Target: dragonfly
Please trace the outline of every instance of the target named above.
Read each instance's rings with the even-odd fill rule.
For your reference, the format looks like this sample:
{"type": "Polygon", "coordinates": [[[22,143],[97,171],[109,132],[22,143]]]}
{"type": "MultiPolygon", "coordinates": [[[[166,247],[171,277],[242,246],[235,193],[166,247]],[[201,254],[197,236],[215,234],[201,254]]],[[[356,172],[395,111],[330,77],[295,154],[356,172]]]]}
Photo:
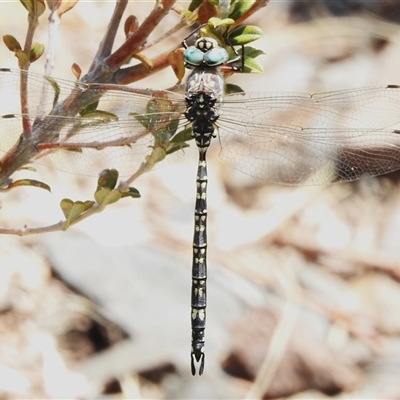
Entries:
{"type": "Polygon", "coordinates": [[[121,177],[129,176],[160,148],[165,152],[157,161],[170,161],[182,155],[188,129],[198,149],[199,156],[197,169],[194,220],[191,304],[192,345],[190,353],[192,374],[204,373],[207,275],[207,186],[208,178],[206,157],[207,149],[214,140],[220,147],[220,158],[237,170],[265,181],[290,185],[320,185],[357,180],[364,177],[381,175],[400,169],[400,86],[394,85],[361,88],[315,94],[297,93],[240,93],[224,94],[224,79],[220,71],[221,67],[231,65],[238,58],[230,59],[226,50],[212,38],[200,37],[192,47],[183,43],[185,64],[192,70],[186,82],[184,93],[162,90],[140,89],[116,85],[66,81],[18,70],[0,69],[0,87],[8,96],[0,102],[1,161],[0,182],[4,182],[4,175],[12,161],[17,163],[16,169],[20,167],[17,155],[23,153],[18,149],[27,142],[34,150],[45,142],[54,144],[42,152],[34,151],[30,155],[34,162],[66,171],[86,175],[93,175],[104,167],[117,169],[121,177]],[[29,111],[19,112],[18,90],[21,77],[28,82],[29,111]],[[22,127],[28,120],[31,130],[28,135],[21,135],[22,127]]]}

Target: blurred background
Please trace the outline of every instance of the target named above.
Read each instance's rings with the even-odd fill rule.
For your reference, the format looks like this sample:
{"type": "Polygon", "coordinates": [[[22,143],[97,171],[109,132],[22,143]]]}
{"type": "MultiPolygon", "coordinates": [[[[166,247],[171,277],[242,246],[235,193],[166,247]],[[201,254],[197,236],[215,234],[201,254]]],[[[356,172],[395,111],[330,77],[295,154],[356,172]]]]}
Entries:
{"type": "MultiPolygon", "coordinates": [[[[286,187],[259,181],[230,168],[218,158],[219,147],[217,142],[209,151],[208,238],[209,267],[205,373],[200,377],[190,375],[190,285],[197,150],[192,145],[178,161],[142,176],[134,185],[143,197],[123,200],[64,232],[22,237],[3,235],[0,241],[0,397],[5,399],[28,398],[158,398],[241,399],[400,398],[400,185],[398,173],[327,187],[286,187]]],[[[321,92],[375,85],[400,84],[398,69],[400,58],[400,1],[331,0],[309,1],[272,1],[247,22],[262,27],[265,36],[253,46],[263,50],[263,75],[233,75],[229,80],[249,92],[321,92]]],[[[63,218],[59,203],[63,197],[79,200],[92,199],[97,179],[44,168],[39,177],[51,186],[53,192],[21,187],[1,195],[0,228],[40,227],[55,223],[63,218]]],[[[80,2],[62,17],[58,32],[53,76],[72,80],[71,63],[78,63],[84,74],[89,68],[114,7],[114,2],[80,2]]],[[[26,13],[20,2],[0,2],[0,34],[13,34],[22,44],[26,33],[26,13]]],[[[167,69],[140,82],[137,86],[164,89],[177,83],[172,70],[167,69]]],[[[155,4],[151,1],[130,1],[126,12],[143,21],[155,4]]],[[[150,57],[166,47],[175,48],[191,31],[181,31],[147,53],[150,57]]],[[[4,46],[0,46],[0,67],[17,67],[16,59],[4,46]]],[[[43,15],[35,40],[46,45],[48,35],[47,12],[43,15]]],[[[154,38],[179,21],[179,16],[172,12],[155,31],[154,38]]],[[[31,71],[43,73],[44,60],[33,63],[31,71]]],[[[0,103],[11,95],[0,90],[0,103]]],[[[122,27],[116,42],[120,45],[124,39],[122,27]]]]}

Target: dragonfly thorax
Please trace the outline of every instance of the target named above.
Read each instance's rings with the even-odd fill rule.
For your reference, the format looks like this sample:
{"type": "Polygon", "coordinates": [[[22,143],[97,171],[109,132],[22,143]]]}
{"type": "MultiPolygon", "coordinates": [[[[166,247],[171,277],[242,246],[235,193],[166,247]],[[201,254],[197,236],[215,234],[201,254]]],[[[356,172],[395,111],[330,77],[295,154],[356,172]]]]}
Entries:
{"type": "Polygon", "coordinates": [[[219,116],[214,107],[216,102],[216,99],[212,93],[200,92],[189,95],[186,99],[187,109],[184,116],[192,123],[193,134],[195,138],[197,146],[202,147],[208,146],[215,130],[214,125],[219,116]]]}

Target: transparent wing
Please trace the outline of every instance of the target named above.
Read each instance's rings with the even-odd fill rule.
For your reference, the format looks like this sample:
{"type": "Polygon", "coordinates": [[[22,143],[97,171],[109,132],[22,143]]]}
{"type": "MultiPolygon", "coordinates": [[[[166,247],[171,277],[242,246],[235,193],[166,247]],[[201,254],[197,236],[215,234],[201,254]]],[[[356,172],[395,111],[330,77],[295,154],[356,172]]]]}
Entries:
{"type": "Polygon", "coordinates": [[[226,96],[219,109],[220,117],[218,121],[221,148],[220,157],[234,168],[257,178],[277,183],[297,185],[304,184],[317,185],[343,181],[351,181],[366,176],[372,176],[384,174],[400,168],[400,133],[398,124],[400,123],[400,88],[396,86],[372,87],[316,94],[264,93],[238,94],[226,96]]]}
{"type": "MultiPolygon", "coordinates": [[[[156,144],[167,146],[172,136],[187,124],[187,120],[181,115],[185,108],[183,96],[166,91],[150,92],[137,90],[123,86],[94,84],[86,85],[58,79],[54,80],[40,75],[29,73],[25,75],[28,80],[28,96],[29,112],[21,115],[20,96],[20,72],[16,70],[0,70],[0,138],[0,154],[7,155],[20,139],[24,115],[28,118],[33,126],[32,133],[28,139],[32,145],[43,150],[35,157],[34,162],[64,171],[79,174],[96,176],[103,168],[116,168],[122,176],[128,176],[135,172],[138,167],[152,152],[156,144]],[[81,114],[76,115],[79,110],[81,114]]],[[[165,158],[168,162],[184,153],[177,150],[165,158]]]]}

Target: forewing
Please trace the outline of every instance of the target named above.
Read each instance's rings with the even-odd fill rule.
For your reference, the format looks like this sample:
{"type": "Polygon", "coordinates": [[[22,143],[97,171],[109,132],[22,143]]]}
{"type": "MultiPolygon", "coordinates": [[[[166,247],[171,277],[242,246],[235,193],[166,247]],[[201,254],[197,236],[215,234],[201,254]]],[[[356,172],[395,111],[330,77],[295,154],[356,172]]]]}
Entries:
{"type": "Polygon", "coordinates": [[[235,168],[254,177],[277,183],[297,185],[303,184],[320,185],[335,182],[355,180],[365,176],[372,176],[384,174],[400,168],[400,134],[396,130],[400,121],[400,88],[396,86],[372,87],[316,94],[266,93],[237,94],[226,96],[219,109],[220,117],[218,121],[221,145],[220,157],[235,168]]]}
{"type": "MultiPolygon", "coordinates": [[[[182,96],[168,92],[158,91],[157,95],[149,91],[135,92],[133,89],[121,86],[114,90],[112,85],[85,85],[59,79],[55,80],[39,75],[27,73],[28,83],[29,112],[25,114],[33,126],[30,139],[33,144],[42,150],[33,162],[71,173],[96,176],[103,168],[116,168],[122,177],[131,175],[152,152],[156,145],[164,145],[168,148],[168,143],[172,136],[185,126],[186,120],[181,114],[185,107],[182,96]],[[81,96],[77,102],[76,96],[81,96]]],[[[22,132],[22,117],[20,103],[20,78],[18,70],[1,70],[0,77],[1,102],[0,107],[0,151],[5,154],[10,150],[19,139],[22,132]]],[[[169,161],[180,156],[182,152],[176,151],[165,159],[169,161]]]]}

